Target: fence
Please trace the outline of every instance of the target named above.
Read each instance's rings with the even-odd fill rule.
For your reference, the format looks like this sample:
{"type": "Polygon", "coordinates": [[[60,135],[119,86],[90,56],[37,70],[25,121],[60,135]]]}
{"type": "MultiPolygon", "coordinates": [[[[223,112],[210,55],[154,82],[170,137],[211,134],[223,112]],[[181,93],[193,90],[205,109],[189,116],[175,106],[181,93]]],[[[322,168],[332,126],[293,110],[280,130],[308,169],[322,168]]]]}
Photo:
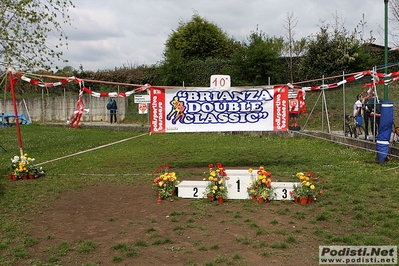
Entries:
{"type": "MultiPolygon", "coordinates": [[[[78,99],[78,96],[70,96],[48,97],[42,96],[41,98],[19,99],[17,101],[17,105],[18,113],[24,113],[28,120],[45,123],[48,122],[68,121],[75,110],[78,99]]],[[[95,98],[88,95],[83,95],[83,99],[85,106],[85,111],[81,121],[94,122],[109,121],[109,112],[106,108],[107,103],[110,99],[106,98],[95,98]]],[[[118,117],[119,121],[124,121],[128,103],[127,98],[117,98],[118,112],[118,117]]],[[[5,99],[0,102],[0,111],[5,114],[9,113],[14,114],[12,99],[5,99]]]]}

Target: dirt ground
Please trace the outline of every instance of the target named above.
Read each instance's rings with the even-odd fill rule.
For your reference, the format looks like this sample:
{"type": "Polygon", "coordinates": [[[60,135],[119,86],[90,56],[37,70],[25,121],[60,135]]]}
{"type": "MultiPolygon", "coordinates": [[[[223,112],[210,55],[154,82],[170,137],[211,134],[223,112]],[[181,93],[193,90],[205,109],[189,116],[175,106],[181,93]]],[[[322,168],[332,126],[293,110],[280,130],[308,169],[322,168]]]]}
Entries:
{"type": "MultiPolygon", "coordinates": [[[[313,225],[307,220],[309,208],[314,208],[316,203],[308,205],[300,205],[289,202],[276,202],[260,204],[249,200],[230,200],[220,205],[206,200],[183,199],[167,200],[157,203],[156,195],[150,186],[120,186],[109,184],[84,187],[81,191],[64,191],[57,200],[48,203],[41,211],[31,218],[33,222],[28,230],[32,237],[40,240],[29,248],[32,260],[55,263],[47,265],[318,265],[318,247],[320,242],[312,231],[313,225]],[[94,249],[81,250],[83,241],[94,243],[94,249]],[[300,217],[305,213],[307,218],[300,217]]],[[[319,222],[317,227],[328,228],[328,223],[319,222]]],[[[22,261],[20,265],[32,265],[22,261]]]]}

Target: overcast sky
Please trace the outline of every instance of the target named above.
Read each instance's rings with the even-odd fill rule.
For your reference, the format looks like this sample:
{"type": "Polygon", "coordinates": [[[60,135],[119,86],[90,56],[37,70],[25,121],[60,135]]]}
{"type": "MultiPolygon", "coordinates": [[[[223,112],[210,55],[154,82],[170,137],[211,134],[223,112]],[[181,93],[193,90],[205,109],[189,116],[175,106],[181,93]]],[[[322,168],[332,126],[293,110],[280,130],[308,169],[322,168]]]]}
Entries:
{"type": "Polygon", "coordinates": [[[384,45],[382,29],[384,25],[384,1],[380,0],[226,0],[115,0],[111,1],[97,0],[72,0],[76,7],[69,12],[72,19],[72,26],[64,25],[63,27],[68,37],[69,49],[64,51],[64,57],[70,61],[66,64],[56,63],[60,68],[71,66],[77,70],[81,64],[85,70],[102,70],[131,65],[148,65],[155,64],[161,61],[165,43],[172,31],[177,29],[179,21],[189,22],[195,11],[202,17],[215,24],[237,40],[243,40],[253,31],[257,28],[269,36],[286,37],[287,31],[285,30],[287,14],[292,12],[297,21],[294,38],[298,39],[317,33],[322,21],[333,24],[335,14],[350,32],[364,19],[366,23],[364,30],[364,38],[370,38],[370,30],[376,39],[377,44],[384,45]]]}

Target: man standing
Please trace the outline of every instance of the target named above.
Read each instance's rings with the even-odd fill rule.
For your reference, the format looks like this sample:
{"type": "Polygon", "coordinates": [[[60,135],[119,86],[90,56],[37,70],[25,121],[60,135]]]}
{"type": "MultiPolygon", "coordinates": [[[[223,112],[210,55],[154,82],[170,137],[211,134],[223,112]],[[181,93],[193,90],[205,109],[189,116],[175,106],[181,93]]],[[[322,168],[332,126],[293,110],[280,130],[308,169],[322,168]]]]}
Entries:
{"type": "Polygon", "coordinates": [[[112,97],[110,101],[107,105],[107,109],[110,110],[110,122],[112,125],[113,121],[115,123],[117,123],[117,115],[116,117],[117,109],[117,104],[114,97],[112,97]]]}
{"type": "Polygon", "coordinates": [[[368,132],[368,122],[370,121],[372,136],[373,134],[373,140],[375,140],[377,136],[381,113],[381,104],[376,96],[371,97],[373,98],[368,99],[365,103],[365,110],[364,114],[365,118],[365,123],[366,139],[369,139],[368,132]]]}

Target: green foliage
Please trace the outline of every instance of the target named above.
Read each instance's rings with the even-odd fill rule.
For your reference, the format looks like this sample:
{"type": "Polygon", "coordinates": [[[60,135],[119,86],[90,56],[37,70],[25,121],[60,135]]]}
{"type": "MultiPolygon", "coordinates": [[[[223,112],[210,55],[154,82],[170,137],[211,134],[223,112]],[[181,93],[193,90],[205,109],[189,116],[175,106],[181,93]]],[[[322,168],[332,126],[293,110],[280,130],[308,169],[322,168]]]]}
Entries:
{"type": "Polygon", "coordinates": [[[190,60],[212,58],[224,58],[228,57],[228,49],[230,45],[230,41],[226,33],[225,33],[216,25],[199,16],[198,14],[193,14],[191,21],[187,22],[180,21],[178,28],[171,34],[166,42],[164,54],[166,58],[169,58],[169,54],[179,50],[181,58],[188,61],[190,60]]]}
{"type": "Polygon", "coordinates": [[[246,42],[243,42],[240,48],[233,55],[232,63],[236,66],[234,74],[235,80],[240,83],[244,81],[250,82],[251,85],[263,85],[268,83],[268,77],[275,77],[283,70],[277,66],[279,66],[278,61],[281,56],[284,42],[282,38],[270,37],[266,36],[265,33],[256,31],[251,33],[246,42]]]}
{"type": "Polygon", "coordinates": [[[349,73],[372,68],[375,62],[367,48],[369,43],[361,39],[357,38],[356,31],[352,33],[348,32],[344,27],[340,28],[336,26],[330,31],[330,25],[322,25],[319,32],[311,36],[307,44],[307,50],[302,59],[300,67],[300,74],[303,80],[307,80],[321,77],[322,76],[330,76],[342,74],[343,71],[349,73]]]}
{"type": "Polygon", "coordinates": [[[96,245],[93,241],[85,240],[84,241],[80,241],[79,245],[77,249],[77,252],[82,253],[88,253],[92,251],[96,248],[97,244],[96,245]]]}
{"type": "Polygon", "coordinates": [[[0,65],[11,66],[28,69],[43,68],[48,68],[48,64],[52,65],[53,58],[61,59],[63,53],[55,50],[66,43],[67,38],[61,27],[62,23],[66,24],[70,24],[71,20],[68,14],[70,8],[75,8],[71,0],[51,1],[31,0],[33,1],[2,1],[0,5],[0,26],[1,30],[0,39],[1,54],[0,55],[0,65]],[[47,45],[47,38],[50,33],[56,35],[59,39],[54,48],[47,45]],[[60,23],[59,16],[63,19],[60,23]]]}
{"type": "Polygon", "coordinates": [[[223,60],[229,58],[236,45],[235,41],[232,39],[216,25],[199,16],[198,14],[194,14],[190,22],[184,22],[180,21],[178,28],[170,34],[165,46],[163,62],[162,61],[161,69],[163,76],[164,85],[180,85],[184,82],[186,86],[208,86],[210,74],[221,73],[217,71],[220,64],[219,60],[223,60]],[[215,68],[204,62],[209,60],[217,67],[215,68]],[[208,79],[208,82],[203,82],[208,79]],[[197,80],[199,76],[200,81],[197,80]]]}

